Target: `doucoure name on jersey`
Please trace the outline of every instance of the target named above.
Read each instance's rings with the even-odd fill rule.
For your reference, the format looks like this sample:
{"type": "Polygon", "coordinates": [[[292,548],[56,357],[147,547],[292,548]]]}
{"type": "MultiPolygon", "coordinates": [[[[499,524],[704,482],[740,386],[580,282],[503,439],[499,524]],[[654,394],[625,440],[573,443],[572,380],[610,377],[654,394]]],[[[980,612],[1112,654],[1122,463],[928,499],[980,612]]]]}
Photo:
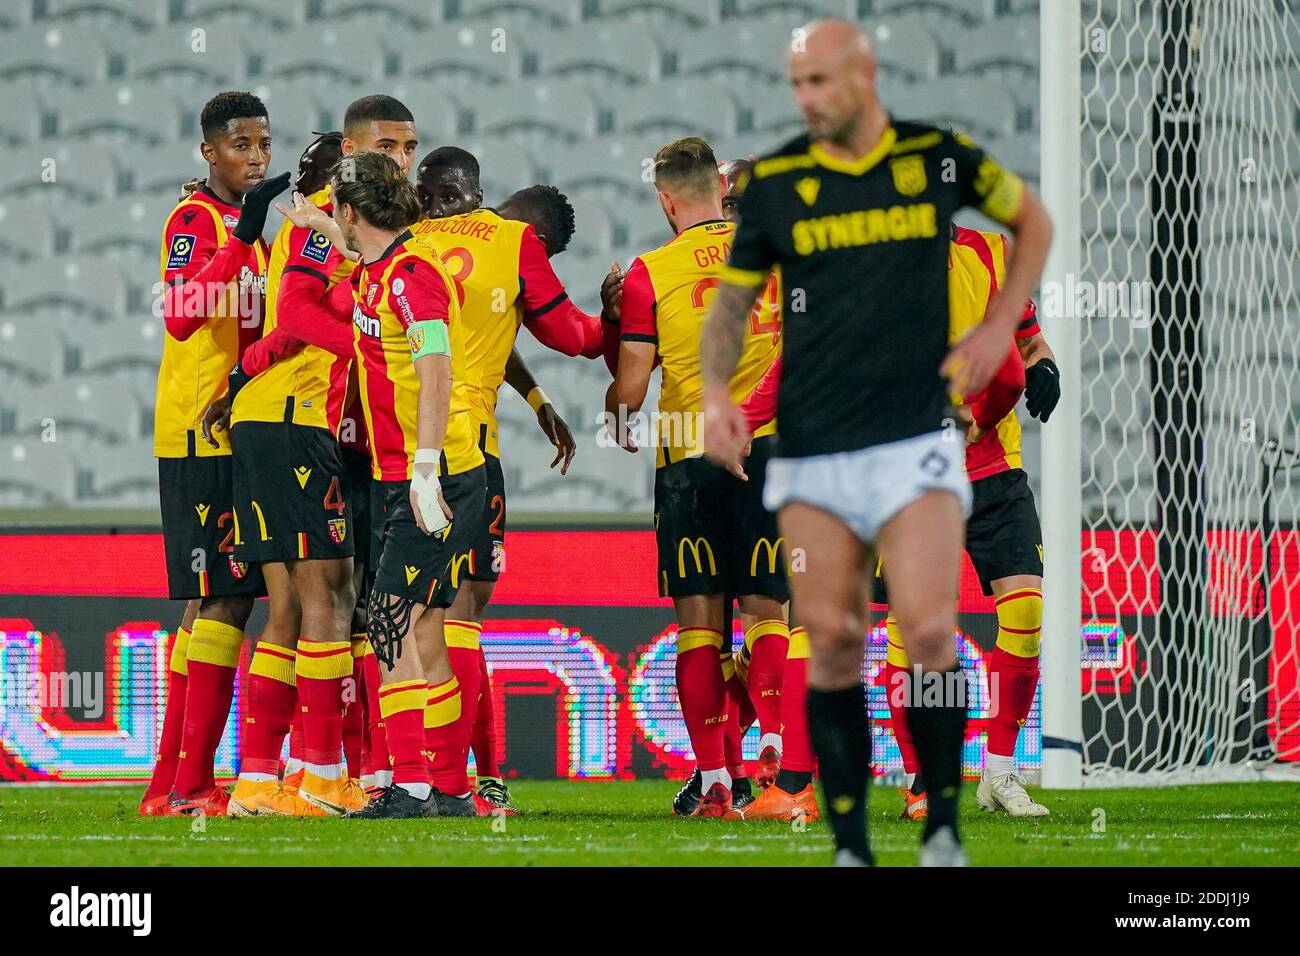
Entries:
{"type": "Polygon", "coordinates": [[[434,232],[444,232],[451,235],[463,235],[470,238],[476,238],[489,242],[497,229],[497,224],[479,220],[462,219],[458,217],[435,220],[424,227],[425,233],[434,232]]]}
{"type": "Polygon", "coordinates": [[[896,205],[886,208],[874,208],[798,220],[790,227],[796,253],[803,256],[829,249],[849,248],[885,242],[935,237],[938,232],[936,207],[930,203],[896,205]]]}

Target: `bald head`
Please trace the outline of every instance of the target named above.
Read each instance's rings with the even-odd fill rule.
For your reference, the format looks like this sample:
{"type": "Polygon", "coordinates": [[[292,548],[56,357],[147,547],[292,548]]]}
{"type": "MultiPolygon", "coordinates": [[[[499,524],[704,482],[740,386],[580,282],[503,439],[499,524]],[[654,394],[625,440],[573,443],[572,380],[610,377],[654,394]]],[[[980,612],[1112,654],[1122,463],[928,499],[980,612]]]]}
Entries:
{"type": "Polygon", "coordinates": [[[814,21],[793,32],[788,61],[789,74],[796,102],[801,110],[809,134],[815,139],[824,139],[843,144],[850,143],[871,114],[881,110],[876,91],[876,61],[870,40],[857,26],[843,19],[831,17],[814,21]]]}
{"type": "Polygon", "coordinates": [[[751,158],[724,161],[718,165],[723,179],[725,191],[722,200],[722,210],[724,218],[734,222],[737,218],[737,207],[740,193],[753,169],[755,159],[751,158]]]}

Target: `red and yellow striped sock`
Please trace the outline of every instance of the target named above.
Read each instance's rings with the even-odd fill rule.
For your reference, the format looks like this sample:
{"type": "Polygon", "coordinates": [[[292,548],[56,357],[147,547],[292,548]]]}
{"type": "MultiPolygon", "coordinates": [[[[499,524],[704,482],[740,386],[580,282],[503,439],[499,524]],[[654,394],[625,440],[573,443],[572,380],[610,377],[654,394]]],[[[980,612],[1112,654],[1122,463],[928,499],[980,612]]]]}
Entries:
{"type": "Polygon", "coordinates": [[[904,772],[910,774],[919,773],[919,762],[908,724],[906,703],[910,686],[909,662],[896,621],[892,616],[886,617],[887,645],[886,664],[884,672],[886,694],[894,736],[900,751],[904,772]]]}
{"type": "MultiPolygon", "coordinates": [[[[392,771],[392,764],[385,723],[380,702],[380,691],[382,687],[382,679],[378,659],[371,648],[362,659],[363,684],[367,702],[367,740],[370,765],[376,775],[389,775],[392,771]]],[[[376,776],[376,785],[382,786],[391,781],[391,777],[376,776]]],[[[423,732],[421,719],[421,737],[423,732]]]]}
{"type": "Polygon", "coordinates": [[[456,725],[462,714],[462,696],[458,679],[453,675],[449,680],[429,687],[424,715],[425,748],[428,753],[433,785],[443,793],[458,796],[468,791],[468,781],[462,761],[458,773],[454,751],[456,725]]]}
{"type": "Polygon", "coordinates": [[[186,700],[182,740],[173,790],[181,796],[194,797],[214,788],[214,759],[231,707],[235,679],[244,634],[237,628],[215,620],[199,619],[194,622],[186,654],[187,665],[186,700]]]}
{"type": "Polygon", "coordinates": [[[815,766],[807,719],[807,666],[810,653],[809,642],[806,629],[802,627],[790,628],[790,634],[782,686],[781,706],[782,722],[782,770],[811,773],[815,766]]]}
{"type": "Polygon", "coordinates": [[[996,645],[988,660],[990,703],[987,749],[990,755],[1013,758],[1019,732],[1029,714],[1038,683],[1042,619],[1042,594],[1039,588],[1024,588],[1009,592],[996,600],[995,605],[999,623],[996,645]]]}
{"type": "Polygon", "coordinates": [[[340,777],[343,763],[342,752],[343,681],[352,674],[351,642],[347,641],[318,641],[302,636],[297,647],[296,668],[299,700],[303,726],[303,761],[314,774],[329,777],[340,777]]]}
{"type": "Polygon", "coordinates": [[[487,777],[500,778],[499,758],[497,750],[496,716],[492,684],[486,659],[480,643],[479,660],[480,676],[479,693],[473,730],[471,740],[471,747],[475,756],[477,776],[481,778],[487,777]]]}
{"type": "Polygon", "coordinates": [[[362,688],[362,659],[369,644],[367,634],[352,634],[351,644],[352,670],[349,678],[344,682],[343,693],[344,713],[342,727],[342,744],[349,777],[360,779],[362,773],[365,731],[365,700],[362,688]]]}
{"type": "Polygon", "coordinates": [[[678,631],[675,670],[679,702],[700,771],[712,771],[725,768],[725,731],[728,715],[728,703],[719,656],[723,641],[721,631],[706,627],[684,627],[678,631]]]}
{"type": "Polygon", "coordinates": [[[748,692],[759,721],[761,734],[779,734],[781,725],[781,691],[785,664],[789,646],[789,627],[783,620],[765,620],[757,622],[748,629],[745,635],[745,644],[749,651],[748,692]]]}
{"type": "Polygon", "coordinates": [[[181,627],[177,631],[170,653],[164,713],[157,758],[151,779],[144,795],[144,800],[167,795],[171,791],[177,769],[184,725],[187,683],[187,652],[191,630],[181,627]]]}
{"type": "Polygon", "coordinates": [[[444,622],[444,634],[451,668],[459,686],[461,703],[460,713],[452,730],[452,747],[446,752],[445,757],[436,754],[433,766],[434,784],[442,791],[441,779],[451,786],[464,786],[461,790],[443,791],[459,795],[470,790],[467,772],[468,756],[476,719],[482,672],[482,654],[480,643],[482,625],[476,622],[449,619],[444,622]]]}
{"type": "Polygon", "coordinates": [[[243,720],[241,750],[241,777],[247,774],[260,774],[275,778],[279,773],[282,748],[294,716],[297,697],[294,650],[265,642],[257,643],[249,669],[247,702],[248,711],[243,720]]]}
{"type": "Polygon", "coordinates": [[[387,746],[391,753],[393,780],[394,784],[426,784],[430,782],[428,760],[425,751],[424,716],[428,698],[428,685],[423,679],[385,684],[377,693],[379,709],[386,729],[387,746]]]}

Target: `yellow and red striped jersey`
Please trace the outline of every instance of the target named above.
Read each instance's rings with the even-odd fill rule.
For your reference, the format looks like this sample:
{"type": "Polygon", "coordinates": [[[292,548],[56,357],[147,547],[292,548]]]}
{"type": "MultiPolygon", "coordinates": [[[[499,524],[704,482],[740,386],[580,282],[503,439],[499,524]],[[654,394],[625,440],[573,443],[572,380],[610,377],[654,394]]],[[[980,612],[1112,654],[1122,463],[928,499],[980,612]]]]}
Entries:
{"type": "MultiPolygon", "coordinates": [[[[949,343],[953,344],[983,320],[990,301],[1005,277],[1006,237],[998,233],[955,227],[949,253],[949,306],[950,316],[949,343]]],[[[967,447],[966,461],[969,478],[973,481],[1007,470],[1022,468],[1021,445],[1021,429],[1016,413],[1014,408],[977,441],[967,447]]],[[[1015,334],[1017,339],[1029,338],[1039,333],[1034,303],[1030,301],[1015,334]]]]}
{"type": "MultiPolygon", "coordinates": [[[[661,247],[636,258],[626,272],[620,306],[620,340],[655,343],[663,365],[656,446],[656,467],[703,454],[703,436],[699,426],[703,391],[699,351],[701,333],[711,295],[719,284],[731,247],[736,225],[726,220],[709,220],[687,228],[661,247]]],[[[781,294],[775,272],[769,275],[749,319],[741,355],[731,382],[731,395],[737,403],[748,396],[780,352],[781,336],[781,294]]],[[[758,430],[756,437],[775,432],[775,422],[770,422],[758,430]]]]}
{"type": "MultiPolygon", "coordinates": [[[[232,425],[243,421],[277,422],[291,420],[296,424],[325,428],[337,435],[345,401],[350,360],[342,358],[314,345],[303,345],[298,351],[278,358],[273,364],[253,377],[239,392],[231,412],[232,425]]],[[[263,335],[264,340],[277,328],[278,297],[285,273],[292,271],[311,273],[329,285],[348,278],[354,265],[322,234],[314,230],[298,227],[286,218],[272,243],[267,276],[267,304],[263,335]]],[[[309,197],[310,202],[327,213],[333,210],[330,187],[326,187],[309,197]]]]}
{"type": "Polygon", "coordinates": [[[378,260],[358,265],[352,275],[354,340],[358,363],[358,382],[371,449],[374,477],[381,480],[409,480],[417,441],[417,412],[419,383],[406,330],[415,321],[436,320],[448,323],[451,356],[452,390],[448,420],[438,472],[441,477],[471,470],[484,462],[478,443],[478,430],[471,408],[464,330],[453,281],[428,243],[415,242],[409,230],[404,230],[378,260]]]}
{"type": "Polygon", "coordinates": [[[165,337],[157,384],[154,423],[154,453],[156,457],[218,456],[231,454],[226,432],[215,433],[220,446],[214,449],[198,436],[201,420],[208,406],[227,391],[228,374],[246,346],[257,338],[261,327],[267,266],[267,248],[260,238],[250,247],[229,239],[229,232],[239,223],[240,207],[225,202],[204,186],[174,207],[163,228],[160,257],[161,281],[166,289],[164,309],[165,337]],[[192,281],[220,252],[229,259],[232,278],[220,284],[192,281]]]}

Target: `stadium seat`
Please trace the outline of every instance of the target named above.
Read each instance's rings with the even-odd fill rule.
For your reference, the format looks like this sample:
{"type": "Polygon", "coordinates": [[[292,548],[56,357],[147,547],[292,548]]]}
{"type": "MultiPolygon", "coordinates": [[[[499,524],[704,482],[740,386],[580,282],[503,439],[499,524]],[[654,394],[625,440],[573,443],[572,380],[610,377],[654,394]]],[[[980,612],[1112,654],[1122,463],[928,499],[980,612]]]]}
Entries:
{"type": "MultiPolygon", "coordinates": [[[[579,257],[588,257],[606,254],[613,248],[616,224],[608,209],[598,200],[585,197],[570,198],[575,212],[575,231],[566,253],[579,257]]],[[[617,228],[626,228],[621,223],[617,228]]]]}
{"type": "Polygon", "coordinates": [[[84,315],[106,317],[124,313],[127,301],[126,285],[117,267],[110,263],[90,258],[69,258],[30,262],[11,276],[5,298],[5,307],[8,312],[18,312],[30,309],[54,309],[67,304],[79,310],[84,315]]]}
{"type": "Polygon", "coordinates": [[[181,0],[182,13],[175,18],[178,22],[219,23],[270,31],[281,31],[289,29],[301,29],[307,20],[307,13],[311,0],[278,0],[273,4],[252,0],[181,0]]]}
{"type": "Polygon", "coordinates": [[[16,396],[15,431],[17,435],[40,437],[43,432],[48,435],[52,424],[56,441],[63,441],[65,433],[88,435],[113,442],[142,437],[144,433],[144,419],[140,403],[132,392],[123,384],[105,380],[73,380],[56,381],[32,388],[16,396]]]}
{"type": "MultiPolygon", "coordinates": [[[[200,136],[190,141],[179,141],[156,149],[144,147],[118,147],[115,151],[123,171],[124,191],[130,194],[160,200],[170,198],[173,204],[179,201],[181,186],[190,179],[207,177],[208,167],[199,149],[200,136]]],[[[162,224],[158,223],[160,236],[162,224]]]]}
{"type": "Polygon", "coordinates": [[[467,105],[473,120],[473,133],[498,138],[514,138],[542,146],[557,142],[568,143],[597,136],[600,110],[595,100],[582,83],[548,80],[505,85],[481,90],[467,105]]]}
{"type": "Polygon", "coordinates": [[[135,253],[158,257],[164,220],[175,204],[176,197],[141,195],[133,197],[125,197],[83,208],[74,228],[70,230],[71,247],[74,252],[92,255],[135,253]]]}
{"type": "Polygon", "coordinates": [[[508,30],[493,22],[466,21],[446,25],[438,30],[438,42],[431,42],[431,34],[407,32],[389,34],[382,38],[384,44],[396,57],[399,77],[409,83],[445,78],[492,85],[520,75],[524,53],[523,38],[518,31],[508,30]],[[494,29],[506,30],[494,42],[494,29]]]}
{"type": "Polygon", "coordinates": [[[615,127],[623,134],[642,137],[659,136],[665,142],[674,138],[695,135],[711,141],[736,134],[740,129],[739,112],[735,100],[722,88],[689,79],[673,79],[642,85],[619,97],[614,114],[615,127]]]}
{"type": "Polygon", "coordinates": [[[1040,137],[1037,132],[1029,131],[1002,138],[990,138],[981,144],[990,154],[1002,164],[1034,184],[1039,183],[1041,170],[1040,155],[1040,137]]]}
{"type": "Polygon", "coordinates": [[[53,24],[37,23],[14,31],[0,32],[0,81],[33,76],[48,81],[78,84],[92,84],[107,79],[110,56],[97,30],[76,24],[53,24]]]}
{"type": "Polygon", "coordinates": [[[578,23],[583,20],[585,9],[593,0],[443,0],[444,16],[449,25],[468,19],[493,20],[506,23],[507,17],[521,26],[541,25],[557,28],[578,23]]]}
{"type": "Polygon", "coordinates": [[[724,0],[603,0],[598,11],[600,20],[611,21],[622,20],[653,25],[662,31],[688,29],[694,29],[721,21],[724,0]]]}
{"type": "Polygon", "coordinates": [[[914,82],[935,78],[940,73],[940,47],[924,21],[910,16],[869,21],[867,31],[872,38],[880,71],[885,74],[892,73],[914,82]]]}
{"type": "Polygon", "coordinates": [[[310,142],[312,132],[337,129],[341,122],[342,107],[328,111],[322,104],[319,89],[315,84],[278,81],[274,83],[255,86],[253,92],[261,98],[267,107],[272,130],[272,150],[275,169],[286,168],[286,162],[296,171],[296,165],[301,149],[290,152],[280,148],[281,144],[310,142]]]}
{"type": "Polygon", "coordinates": [[[0,145],[19,145],[34,141],[42,135],[45,118],[44,103],[50,89],[37,78],[29,77],[21,79],[6,80],[4,84],[6,100],[13,106],[0,112],[0,145]]]}
{"type": "Polygon", "coordinates": [[[634,138],[606,138],[569,147],[551,149],[538,157],[542,181],[551,182],[570,196],[591,195],[626,201],[653,202],[654,192],[648,177],[654,153],[664,143],[661,137],[638,137],[634,138]]]}
{"type": "Polygon", "coordinates": [[[475,137],[462,145],[478,159],[480,166],[480,183],[483,190],[485,205],[495,206],[515,191],[542,181],[536,167],[526,150],[507,140],[475,137]]]}
{"type": "Polygon", "coordinates": [[[70,23],[114,30],[132,30],[141,31],[151,29],[167,22],[170,0],[41,0],[42,18],[40,22],[55,25],[70,23]]]}
{"type": "Polygon", "coordinates": [[[976,77],[947,76],[907,88],[906,94],[895,96],[893,102],[886,104],[896,118],[918,120],[941,126],[949,126],[970,136],[978,142],[1014,133],[1017,127],[1018,109],[1007,88],[995,80],[976,77]]]}
{"type": "Polygon", "coordinates": [[[46,99],[46,107],[52,118],[55,129],[54,134],[61,140],[106,140],[132,143],[142,140],[156,144],[170,143],[180,135],[180,109],[176,100],[167,93],[163,87],[150,83],[111,83],[87,89],[77,88],[50,93],[46,99]]]}
{"type": "Polygon", "coordinates": [[[332,24],[348,23],[373,28],[378,32],[393,30],[425,32],[440,19],[441,0],[319,0],[319,17],[321,21],[332,24]]]}
{"type": "Polygon", "coordinates": [[[150,506],[158,504],[158,466],[153,454],[152,437],[105,447],[96,450],[93,457],[94,466],[91,472],[92,496],[98,504],[110,502],[116,506],[150,506]]]}
{"type": "Polygon", "coordinates": [[[1037,87],[1039,30],[1036,19],[1019,18],[1014,20],[998,19],[962,32],[959,43],[953,44],[955,70],[964,75],[988,75],[1009,81],[1016,80],[1037,87]]]}
{"type": "Polygon", "coordinates": [[[10,313],[0,318],[0,366],[14,374],[23,376],[38,383],[47,381],[61,374],[64,362],[61,344],[49,328],[33,317],[10,313]]]}
{"type": "Polygon", "coordinates": [[[992,0],[875,0],[871,5],[871,15],[889,17],[900,16],[913,16],[922,21],[941,44],[950,47],[955,44],[949,39],[987,19],[992,0]]]}
{"type": "Polygon", "coordinates": [[[14,197],[37,194],[55,201],[84,202],[107,198],[116,193],[117,179],[111,164],[105,161],[106,150],[93,147],[40,142],[0,151],[0,194],[14,197]]]}
{"type": "Polygon", "coordinates": [[[250,64],[255,68],[262,57],[261,46],[264,38],[255,31],[243,30],[228,24],[195,25],[191,22],[168,26],[145,34],[121,36],[119,40],[127,78],[137,81],[152,80],[199,100],[199,105],[218,90],[243,87],[251,77],[250,64]]]}
{"type": "Polygon", "coordinates": [[[0,199],[0,255],[20,260],[45,258],[53,253],[56,240],[56,223],[45,202],[38,197],[10,200],[0,199]]]}
{"type": "Polygon", "coordinates": [[[660,79],[664,72],[664,54],[657,36],[643,26],[633,23],[603,23],[595,20],[592,25],[581,30],[550,30],[538,28],[520,38],[529,55],[526,71],[533,67],[541,76],[584,78],[630,84],[660,79]]]}
{"type": "Polygon", "coordinates": [[[775,85],[785,77],[784,51],[788,48],[790,37],[789,27],[767,24],[764,30],[754,23],[729,21],[693,32],[673,45],[668,58],[676,73],[688,77],[702,77],[722,83],[735,83],[737,89],[757,81],[775,85]]]}
{"type": "Polygon", "coordinates": [[[729,18],[750,20],[779,16],[789,22],[792,28],[817,18],[831,16],[851,16],[855,13],[853,0],[725,0],[729,18]]]}
{"type": "Polygon", "coordinates": [[[4,442],[0,447],[0,502],[10,505],[33,505],[67,503],[76,496],[77,469],[70,441],[42,442],[38,438],[4,442]]]}
{"type": "MultiPolygon", "coordinates": [[[[127,302],[125,314],[136,317],[147,317],[152,315],[155,303],[162,291],[161,282],[159,249],[147,250],[131,249],[101,250],[98,258],[89,260],[105,263],[118,271],[127,287],[127,302]]],[[[161,312],[156,320],[161,323],[161,312]]],[[[161,235],[161,219],[159,229],[161,235]]]]}
{"type": "MultiPolygon", "coordinates": [[[[655,248],[671,239],[673,234],[661,208],[657,202],[624,205],[618,209],[628,236],[626,246],[641,251],[648,251],[655,248]]],[[[607,265],[608,254],[601,261],[607,265]]],[[[623,263],[625,269],[628,263],[623,263]]]]}
{"type": "MultiPolygon", "coordinates": [[[[743,132],[755,137],[779,142],[799,134],[805,129],[803,121],[786,84],[774,84],[756,95],[745,97],[741,102],[742,115],[744,119],[743,132]]],[[[757,152],[752,148],[746,152],[757,152]]]]}
{"type": "Polygon", "coordinates": [[[326,25],[318,30],[291,31],[277,35],[273,53],[264,62],[265,74],[273,83],[296,79],[315,79],[329,83],[377,83],[388,75],[388,58],[378,36],[366,31],[359,23],[353,22],[338,26],[326,25]]]}

